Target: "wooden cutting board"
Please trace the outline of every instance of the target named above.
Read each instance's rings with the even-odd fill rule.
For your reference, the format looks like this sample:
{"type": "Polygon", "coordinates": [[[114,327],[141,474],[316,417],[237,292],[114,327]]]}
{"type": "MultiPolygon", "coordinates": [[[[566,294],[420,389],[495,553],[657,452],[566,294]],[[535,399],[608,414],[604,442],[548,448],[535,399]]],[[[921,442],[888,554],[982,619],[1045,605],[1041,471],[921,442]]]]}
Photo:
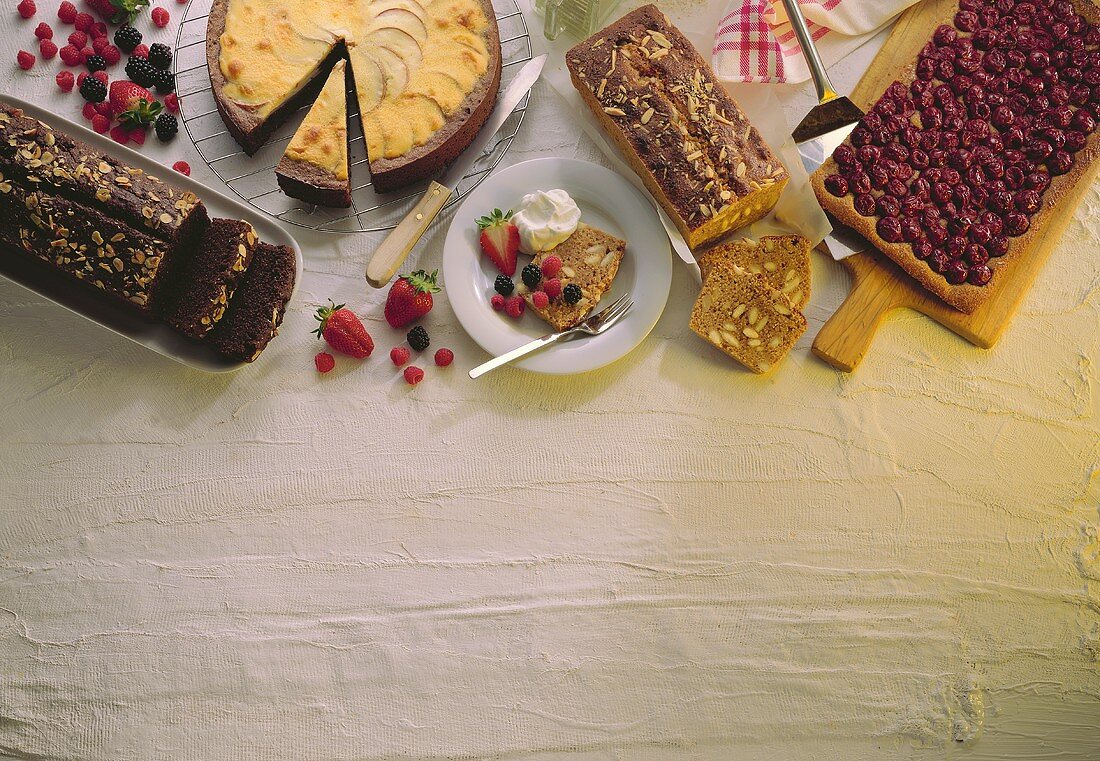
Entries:
{"type": "MultiPolygon", "coordinates": [[[[995,293],[974,313],[967,315],[948,306],[926,291],[888,258],[874,249],[841,260],[854,276],[854,287],[837,312],[824,324],[813,345],[813,353],[838,369],[851,373],[869,349],[879,324],[888,313],[899,308],[909,308],[925,314],[979,347],[990,349],[1000,338],[1071,219],[1075,209],[1100,171],[1100,161],[1094,161],[1082,178],[1048,213],[1043,222],[1043,234],[1034,236],[1025,256],[1009,271],[994,281],[995,293]]],[[[851,99],[862,109],[867,110],[895,79],[903,68],[913,62],[937,26],[951,18],[958,0],[925,0],[911,8],[900,17],[888,39],[851,95],[851,99]]]]}

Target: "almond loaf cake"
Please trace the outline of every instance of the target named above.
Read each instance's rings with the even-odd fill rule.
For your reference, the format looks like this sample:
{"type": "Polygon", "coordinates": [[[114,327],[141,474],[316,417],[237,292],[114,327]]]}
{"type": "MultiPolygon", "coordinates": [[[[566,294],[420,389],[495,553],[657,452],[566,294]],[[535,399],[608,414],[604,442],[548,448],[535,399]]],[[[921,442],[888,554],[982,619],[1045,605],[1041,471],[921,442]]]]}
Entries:
{"type": "Polygon", "coordinates": [[[1037,0],[1033,2],[961,3],[950,8],[916,57],[810,179],[823,209],[860,233],[935,296],[964,313],[973,313],[994,294],[1000,282],[1046,233],[1045,226],[1057,203],[1083,178],[1100,151],[1096,129],[1100,115],[1100,11],[1090,0],[1037,0]]]}
{"type": "Polygon", "coordinates": [[[633,11],[570,50],[565,57],[574,86],[656,200],[662,205],[692,248],[701,246],[766,215],[776,204],[789,178],[788,172],[686,37],[652,4],[633,11]]]}
{"type": "Polygon", "coordinates": [[[189,260],[181,267],[174,302],[165,315],[165,321],[185,335],[198,339],[204,338],[221,319],[233,297],[236,288],[249,268],[258,240],[253,228],[249,223],[238,220],[215,218],[210,224],[189,260]]]}
{"type": "Polygon", "coordinates": [[[159,295],[169,268],[169,249],[168,244],[84,205],[36,190],[26,190],[0,177],[0,241],[34,255],[59,271],[128,304],[148,319],[155,319],[160,303],[159,295]]]}
{"type": "Polygon", "coordinates": [[[795,310],[800,311],[804,309],[809,300],[811,292],[810,253],[809,241],[798,235],[764,236],[758,241],[747,239],[723,243],[711,248],[700,254],[698,259],[702,276],[705,281],[711,267],[721,263],[742,268],[750,273],[764,276],[771,286],[787,296],[795,310]]]}
{"type": "Polygon", "coordinates": [[[97,209],[107,216],[122,221],[179,247],[190,246],[205,228],[208,218],[204,204],[192,193],[180,190],[68,135],[25,115],[21,111],[0,102],[0,172],[10,181],[35,187],[97,209]]]}
{"type": "Polygon", "coordinates": [[[787,297],[772,287],[766,277],[723,263],[716,263],[710,270],[691,314],[690,327],[698,335],[754,372],[762,374],[770,371],[783,359],[808,327],[804,316],[792,308],[787,297]]]}
{"type": "Polygon", "coordinates": [[[626,242],[597,228],[581,223],[572,235],[556,247],[539,253],[534,257],[533,262],[541,267],[543,261],[550,255],[556,256],[563,262],[558,277],[562,287],[562,295],[552,299],[546,307],[538,308],[533,304],[531,292],[524,293],[524,297],[531,309],[541,318],[560,332],[581,322],[598,303],[605,292],[610,289],[626,250],[626,242]],[[572,285],[580,289],[580,299],[570,304],[565,289],[572,285]]]}
{"type": "Polygon", "coordinates": [[[217,323],[206,340],[220,353],[230,358],[246,362],[253,362],[277,334],[295,283],[295,255],[291,248],[260,242],[256,247],[252,260],[243,280],[237,288],[224,315],[217,323]]]}

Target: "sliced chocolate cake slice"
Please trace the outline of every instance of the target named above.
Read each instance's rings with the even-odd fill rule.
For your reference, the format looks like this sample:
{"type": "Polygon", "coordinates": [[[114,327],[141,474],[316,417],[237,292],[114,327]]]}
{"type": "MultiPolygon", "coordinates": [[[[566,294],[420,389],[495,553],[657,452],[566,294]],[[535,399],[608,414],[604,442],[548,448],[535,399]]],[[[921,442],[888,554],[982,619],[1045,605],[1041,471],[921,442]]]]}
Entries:
{"type": "Polygon", "coordinates": [[[249,268],[258,241],[255,231],[249,223],[237,220],[214,218],[190,258],[179,270],[173,303],[164,315],[165,321],[187,336],[198,339],[204,338],[223,316],[236,288],[249,268]]]}
{"type": "Polygon", "coordinates": [[[257,246],[250,266],[243,281],[237,289],[225,314],[210,334],[207,340],[218,352],[230,358],[246,362],[253,362],[277,333],[294,286],[295,278],[295,255],[291,248],[260,242],[257,246]]]}

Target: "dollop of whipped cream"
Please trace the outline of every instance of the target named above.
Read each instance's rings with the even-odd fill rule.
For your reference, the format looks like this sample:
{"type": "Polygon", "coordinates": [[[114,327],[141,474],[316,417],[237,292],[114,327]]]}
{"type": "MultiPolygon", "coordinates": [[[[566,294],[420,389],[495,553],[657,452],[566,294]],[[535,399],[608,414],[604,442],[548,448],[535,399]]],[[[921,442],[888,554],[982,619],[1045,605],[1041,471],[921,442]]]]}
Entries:
{"type": "Polygon", "coordinates": [[[566,191],[559,189],[546,191],[537,191],[523,197],[519,211],[513,215],[512,221],[518,229],[520,237],[520,249],[523,253],[531,255],[554,248],[572,235],[579,225],[581,213],[579,208],[566,191]]]}

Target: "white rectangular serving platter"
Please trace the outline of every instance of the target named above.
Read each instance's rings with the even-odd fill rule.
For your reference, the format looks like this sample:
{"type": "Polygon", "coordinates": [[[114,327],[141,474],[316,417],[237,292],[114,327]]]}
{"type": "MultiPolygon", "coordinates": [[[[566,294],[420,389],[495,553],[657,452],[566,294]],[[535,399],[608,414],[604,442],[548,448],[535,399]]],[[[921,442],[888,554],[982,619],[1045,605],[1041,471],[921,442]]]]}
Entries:
{"type": "MultiPolygon", "coordinates": [[[[194,369],[212,373],[231,372],[247,364],[225,358],[206,345],[183,336],[166,325],[146,322],[125,307],[53,271],[41,261],[21,253],[0,255],[0,275],[54,303],[142,346],[194,369]]],[[[192,192],[204,202],[211,217],[240,219],[251,223],[262,240],[272,244],[289,246],[295,253],[295,283],[290,299],[296,294],[303,272],[303,257],[298,243],[283,227],[261,213],[102,135],[23,100],[0,93],[0,101],[21,109],[28,115],[169,183],[175,187],[192,192]]]]}

